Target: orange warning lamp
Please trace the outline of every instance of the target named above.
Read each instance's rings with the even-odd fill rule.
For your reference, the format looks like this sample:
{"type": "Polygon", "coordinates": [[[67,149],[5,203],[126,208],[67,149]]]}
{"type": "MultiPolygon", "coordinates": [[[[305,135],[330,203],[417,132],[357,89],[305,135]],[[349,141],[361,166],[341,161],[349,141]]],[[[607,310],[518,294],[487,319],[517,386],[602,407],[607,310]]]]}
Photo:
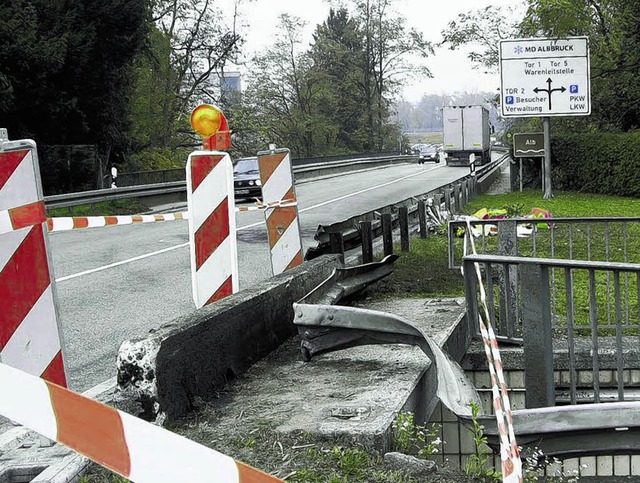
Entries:
{"type": "Polygon", "coordinates": [[[190,121],[193,128],[203,139],[203,148],[206,150],[228,150],[231,146],[230,132],[228,126],[227,119],[219,108],[211,105],[204,104],[195,108],[192,113],[190,121]]]}

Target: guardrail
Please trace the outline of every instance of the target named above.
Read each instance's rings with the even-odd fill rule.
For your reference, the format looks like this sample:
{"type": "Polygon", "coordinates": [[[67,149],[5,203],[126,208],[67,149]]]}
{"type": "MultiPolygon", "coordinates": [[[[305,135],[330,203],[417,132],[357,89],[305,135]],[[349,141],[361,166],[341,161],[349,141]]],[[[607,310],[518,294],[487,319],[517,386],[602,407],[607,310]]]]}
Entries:
{"type": "MultiPolygon", "coordinates": [[[[171,181],[167,182],[135,186],[130,186],[65,194],[53,195],[44,197],[45,204],[47,209],[64,208],[121,199],[145,198],[183,192],[186,198],[186,188],[185,181],[171,181]]],[[[326,176],[338,173],[360,170],[398,163],[417,161],[417,155],[394,155],[392,156],[381,156],[370,158],[351,158],[347,160],[340,160],[329,163],[304,164],[293,168],[294,176],[296,181],[319,176],[326,176]]]]}
{"type": "Polygon", "coordinates": [[[310,248],[305,255],[305,260],[310,260],[322,255],[336,252],[335,241],[333,248],[331,239],[334,234],[338,234],[341,240],[339,252],[347,251],[362,245],[363,239],[361,227],[362,222],[371,222],[371,237],[376,238],[384,234],[383,216],[390,215],[390,231],[399,227],[403,221],[399,211],[406,209],[408,224],[415,224],[422,217],[419,206],[431,197],[434,205],[438,207],[442,206],[448,212],[459,212],[469,200],[488,189],[499,173],[502,165],[506,160],[508,153],[500,158],[476,170],[475,176],[467,175],[457,181],[415,197],[408,198],[397,203],[387,205],[330,225],[320,225],[314,237],[318,243],[317,247],[310,248]]]}
{"type": "MultiPolygon", "coordinates": [[[[184,168],[176,168],[172,169],[147,171],[141,171],[126,173],[120,173],[117,179],[118,185],[122,187],[162,183],[185,180],[185,172],[184,168]]],[[[292,159],[292,166],[295,167],[330,163],[340,161],[355,159],[370,159],[384,157],[390,157],[399,156],[398,152],[384,152],[348,154],[329,156],[322,156],[292,159]]]]}

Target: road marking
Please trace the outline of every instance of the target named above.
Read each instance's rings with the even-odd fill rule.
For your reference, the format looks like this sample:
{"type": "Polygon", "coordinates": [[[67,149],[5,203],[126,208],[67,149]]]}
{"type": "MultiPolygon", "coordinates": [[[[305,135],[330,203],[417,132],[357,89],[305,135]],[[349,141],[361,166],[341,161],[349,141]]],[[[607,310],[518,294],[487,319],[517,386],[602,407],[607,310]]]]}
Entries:
{"type": "MultiPolygon", "coordinates": [[[[137,261],[184,247],[190,246],[188,242],[183,244],[178,245],[124,260],[100,267],[55,279],[58,283],[105,270],[137,261]]],[[[427,172],[441,167],[437,166],[427,170],[423,170],[376,186],[371,187],[352,193],[330,200],[299,210],[300,213],[311,210],[361,194],[370,191],[391,185],[412,177],[422,175],[427,172]]],[[[264,226],[265,222],[261,221],[248,225],[238,227],[236,231],[244,230],[258,226],[264,226]]]]}
{"type": "Polygon", "coordinates": [[[180,248],[189,246],[189,242],[160,250],[117,262],[107,265],[93,269],[62,277],[56,279],[55,282],[61,282],[80,277],[86,275],[102,271],[107,269],[112,268],[129,263],[147,258],[174,250],[180,248]]]}
{"type": "MultiPolygon", "coordinates": [[[[425,174],[427,172],[440,168],[440,165],[427,170],[423,170],[379,185],[371,187],[352,193],[330,200],[302,209],[299,209],[299,213],[306,212],[333,203],[377,189],[391,185],[409,178],[425,174]]],[[[237,228],[237,231],[252,228],[257,226],[264,225],[264,221],[255,223],[237,228]]]]}

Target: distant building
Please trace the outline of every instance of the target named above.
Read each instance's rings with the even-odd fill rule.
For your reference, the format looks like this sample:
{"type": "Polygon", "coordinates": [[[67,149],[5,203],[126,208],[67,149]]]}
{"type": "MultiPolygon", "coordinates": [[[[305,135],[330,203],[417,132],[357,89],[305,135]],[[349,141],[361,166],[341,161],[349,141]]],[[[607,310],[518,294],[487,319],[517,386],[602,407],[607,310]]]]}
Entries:
{"type": "Polygon", "coordinates": [[[241,72],[218,72],[212,73],[209,77],[209,83],[219,95],[222,104],[229,105],[239,101],[241,94],[241,72]]]}

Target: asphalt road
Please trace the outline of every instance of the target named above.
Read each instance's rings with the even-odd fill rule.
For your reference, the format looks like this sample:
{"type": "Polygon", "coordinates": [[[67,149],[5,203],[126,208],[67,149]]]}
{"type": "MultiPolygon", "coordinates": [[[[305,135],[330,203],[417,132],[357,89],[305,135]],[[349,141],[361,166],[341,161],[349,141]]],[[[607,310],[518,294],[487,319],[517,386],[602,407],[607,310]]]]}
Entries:
{"type": "MultiPolygon", "coordinates": [[[[83,391],[115,375],[115,357],[122,341],[146,335],[149,331],[195,309],[192,298],[187,224],[186,220],[137,225],[117,226],[53,233],[49,237],[55,274],[70,389],[83,391]]],[[[299,214],[304,247],[316,246],[313,236],[319,224],[329,224],[413,196],[422,194],[467,174],[467,170],[436,164],[405,164],[323,179],[306,181],[296,186],[299,203],[299,214]]],[[[244,289],[271,276],[269,256],[263,212],[237,212],[240,289],[244,289]]]]}

